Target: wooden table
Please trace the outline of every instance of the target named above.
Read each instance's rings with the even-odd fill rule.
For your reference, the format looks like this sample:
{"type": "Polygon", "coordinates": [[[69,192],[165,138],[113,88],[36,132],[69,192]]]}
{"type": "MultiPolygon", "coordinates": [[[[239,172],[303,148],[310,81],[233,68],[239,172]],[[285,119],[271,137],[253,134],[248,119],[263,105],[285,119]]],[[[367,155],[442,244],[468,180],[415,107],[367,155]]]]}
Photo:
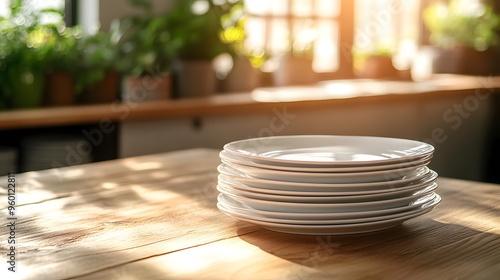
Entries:
{"type": "MultiPolygon", "coordinates": [[[[15,175],[16,191],[15,226],[15,273],[7,270],[10,266],[5,259],[10,250],[7,240],[12,233],[7,226],[2,226],[0,233],[3,258],[0,279],[446,279],[500,279],[500,186],[468,181],[440,178],[438,192],[444,201],[432,212],[406,222],[395,228],[376,233],[345,236],[303,236],[272,232],[224,215],[216,207],[216,167],[219,163],[218,150],[196,149],[184,151],[97,163],[71,168],[21,174],[15,175]]],[[[1,217],[4,225],[14,220],[8,220],[6,186],[8,177],[1,177],[1,217]]]]}

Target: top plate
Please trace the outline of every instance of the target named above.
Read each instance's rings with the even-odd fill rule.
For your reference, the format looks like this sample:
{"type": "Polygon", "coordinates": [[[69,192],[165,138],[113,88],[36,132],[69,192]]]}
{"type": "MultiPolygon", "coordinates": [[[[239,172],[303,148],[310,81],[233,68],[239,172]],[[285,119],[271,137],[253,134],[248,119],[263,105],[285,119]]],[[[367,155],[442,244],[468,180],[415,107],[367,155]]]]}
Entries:
{"type": "Polygon", "coordinates": [[[379,171],[404,168],[414,166],[426,165],[430,163],[432,158],[432,154],[412,161],[389,164],[371,165],[339,166],[335,167],[325,166],[286,166],[270,164],[265,164],[252,161],[246,158],[240,157],[230,153],[228,151],[222,150],[219,154],[222,162],[228,165],[235,164],[259,168],[264,169],[284,171],[300,172],[323,173],[334,173],[357,172],[379,171]]]}
{"type": "Polygon", "coordinates": [[[242,140],[229,143],[224,146],[224,150],[237,156],[244,157],[257,163],[287,166],[330,167],[389,164],[414,161],[434,153],[434,147],[426,143],[414,140],[380,137],[358,136],[303,135],[305,136],[281,136],[257,138],[242,140]]]}

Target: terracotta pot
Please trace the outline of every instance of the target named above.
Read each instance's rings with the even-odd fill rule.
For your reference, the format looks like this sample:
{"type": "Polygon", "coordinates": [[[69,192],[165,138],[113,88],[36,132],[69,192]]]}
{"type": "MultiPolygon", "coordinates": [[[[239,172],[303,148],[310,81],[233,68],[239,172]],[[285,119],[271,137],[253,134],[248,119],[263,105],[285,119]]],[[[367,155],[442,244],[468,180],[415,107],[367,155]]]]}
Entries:
{"type": "Polygon", "coordinates": [[[296,57],[290,56],[283,56],[280,60],[278,69],[273,73],[274,86],[300,85],[313,84],[317,82],[316,75],[312,68],[312,60],[307,58],[296,57]]]}
{"type": "Polygon", "coordinates": [[[87,89],[85,89],[79,97],[79,103],[88,104],[111,103],[118,99],[119,94],[120,74],[116,72],[108,72],[104,78],[93,86],[87,89]]]}
{"type": "Polygon", "coordinates": [[[69,74],[64,72],[56,71],[51,73],[46,76],[46,85],[44,99],[44,106],[65,106],[74,105],[76,98],[75,85],[75,81],[73,77],[69,74]]]}
{"type": "Polygon", "coordinates": [[[216,73],[212,65],[212,60],[183,60],[176,63],[176,97],[181,98],[203,97],[212,95],[216,93],[217,83],[216,73]]]}
{"type": "Polygon", "coordinates": [[[399,76],[398,72],[394,67],[392,63],[392,58],[385,56],[378,56],[374,55],[369,57],[365,60],[361,69],[357,76],[361,78],[374,79],[392,78],[396,78],[399,76]]]}
{"type": "Polygon", "coordinates": [[[494,75],[496,71],[495,61],[495,55],[494,51],[490,49],[482,51],[478,51],[474,49],[462,47],[457,49],[459,53],[460,65],[460,69],[462,74],[471,75],[477,75],[481,76],[494,75]]]}
{"type": "Polygon", "coordinates": [[[437,47],[432,47],[434,52],[432,64],[432,72],[435,73],[461,74],[463,74],[462,70],[461,55],[460,51],[457,49],[444,49],[437,47]]]}
{"type": "Polygon", "coordinates": [[[480,75],[484,76],[497,74],[499,71],[496,61],[497,61],[498,53],[494,50],[490,49],[483,51],[478,51],[474,49],[466,47],[458,47],[451,49],[443,49],[438,47],[434,47],[435,51],[435,54],[433,58],[433,73],[447,73],[452,74],[475,75],[480,75]]]}
{"type": "Polygon", "coordinates": [[[127,76],[122,79],[122,101],[127,102],[138,102],[156,100],[164,100],[172,98],[172,89],[171,91],[172,84],[171,79],[171,75],[167,73],[164,74],[153,76],[143,76],[139,77],[127,76]]]}
{"type": "Polygon", "coordinates": [[[251,91],[259,86],[260,74],[258,70],[252,67],[251,63],[246,59],[240,58],[235,60],[234,65],[231,71],[227,76],[227,77],[219,82],[219,86],[220,92],[246,92],[251,91]]]}

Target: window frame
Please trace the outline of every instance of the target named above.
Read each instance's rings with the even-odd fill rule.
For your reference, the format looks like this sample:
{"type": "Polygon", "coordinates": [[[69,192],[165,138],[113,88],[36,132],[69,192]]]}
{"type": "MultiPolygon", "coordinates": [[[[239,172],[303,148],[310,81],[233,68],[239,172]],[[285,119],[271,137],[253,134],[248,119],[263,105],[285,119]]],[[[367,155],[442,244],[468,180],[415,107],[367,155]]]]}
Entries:
{"type": "Polygon", "coordinates": [[[78,24],[78,17],[77,19],[78,11],[78,0],[65,0],[64,15],[64,19],[65,21],[67,26],[74,26],[78,24]]]}

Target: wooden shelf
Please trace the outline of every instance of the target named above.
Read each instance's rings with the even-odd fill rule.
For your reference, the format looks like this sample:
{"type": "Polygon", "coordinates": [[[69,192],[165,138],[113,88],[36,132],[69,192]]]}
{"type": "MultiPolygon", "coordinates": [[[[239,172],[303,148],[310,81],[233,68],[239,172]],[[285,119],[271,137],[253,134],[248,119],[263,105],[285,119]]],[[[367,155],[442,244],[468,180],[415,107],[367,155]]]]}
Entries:
{"type": "Polygon", "coordinates": [[[429,81],[423,82],[412,82],[349,80],[326,82],[318,86],[260,89],[251,93],[219,94],[211,97],[176,100],[157,101],[138,103],[122,103],[117,101],[111,104],[87,105],[67,107],[60,107],[5,111],[0,113],[0,130],[98,123],[104,120],[119,122],[143,120],[230,115],[248,113],[268,112],[279,105],[281,109],[284,106],[291,109],[308,109],[329,106],[340,106],[354,102],[390,102],[395,100],[411,98],[432,98],[444,93],[467,93],[475,89],[495,89],[500,88],[500,77],[477,77],[449,75],[440,75],[429,81]]]}

